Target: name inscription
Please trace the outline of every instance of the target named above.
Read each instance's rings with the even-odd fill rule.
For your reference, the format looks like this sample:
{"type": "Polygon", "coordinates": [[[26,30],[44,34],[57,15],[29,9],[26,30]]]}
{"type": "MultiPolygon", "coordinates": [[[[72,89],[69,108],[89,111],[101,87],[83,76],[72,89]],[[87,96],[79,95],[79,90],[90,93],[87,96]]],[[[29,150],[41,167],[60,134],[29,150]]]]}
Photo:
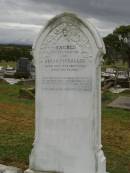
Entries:
{"type": "Polygon", "coordinates": [[[67,45],[63,46],[56,46],[56,49],[61,50],[72,49],[76,49],[76,46],[72,45],[67,45]]]}

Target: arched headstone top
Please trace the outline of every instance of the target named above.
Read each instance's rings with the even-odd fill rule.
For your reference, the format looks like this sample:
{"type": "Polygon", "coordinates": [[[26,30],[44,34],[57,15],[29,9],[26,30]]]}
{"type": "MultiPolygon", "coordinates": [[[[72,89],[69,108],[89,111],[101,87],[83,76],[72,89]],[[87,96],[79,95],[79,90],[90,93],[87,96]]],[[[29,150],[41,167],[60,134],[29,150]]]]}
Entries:
{"type": "Polygon", "coordinates": [[[46,38],[48,37],[49,40],[47,41],[52,41],[55,36],[56,39],[56,34],[58,38],[59,33],[61,36],[61,34],[69,40],[69,39],[72,41],[79,42],[81,41],[77,39],[80,37],[81,37],[82,41],[86,40],[87,41],[86,44],[90,44],[88,42],[92,39],[93,39],[97,48],[99,53],[104,54],[105,54],[105,47],[103,42],[102,39],[98,33],[95,28],[89,21],[85,20],[86,21],[85,23],[79,18],[74,14],[70,13],[65,13],[58,15],[49,21],[46,26],[42,29],[38,36],[33,45],[33,53],[35,53],[35,50],[41,48],[41,47],[45,40],[47,42],[46,38]],[[83,36],[87,35],[88,36],[88,40],[83,36]],[[82,33],[82,36],[80,34],[78,33],[82,33]],[[71,40],[74,38],[76,40],[71,40]]]}

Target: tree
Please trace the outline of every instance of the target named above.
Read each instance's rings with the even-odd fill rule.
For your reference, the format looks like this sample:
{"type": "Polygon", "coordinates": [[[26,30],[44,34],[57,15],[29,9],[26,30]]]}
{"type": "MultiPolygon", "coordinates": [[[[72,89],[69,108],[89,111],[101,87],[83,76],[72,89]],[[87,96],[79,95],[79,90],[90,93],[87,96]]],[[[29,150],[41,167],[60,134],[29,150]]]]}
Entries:
{"type": "Polygon", "coordinates": [[[104,40],[106,47],[106,54],[105,58],[109,58],[111,61],[111,62],[115,61],[114,62],[118,60],[119,59],[123,61],[123,62],[127,62],[128,66],[129,69],[130,67],[130,25],[126,26],[121,26],[118,28],[116,28],[112,34],[110,34],[104,38],[104,40]]]}
{"type": "Polygon", "coordinates": [[[121,26],[118,28],[116,28],[114,32],[113,33],[113,34],[118,36],[120,43],[120,51],[121,57],[124,62],[127,62],[129,70],[130,68],[130,25],[126,26],[121,26]]]}
{"type": "Polygon", "coordinates": [[[120,27],[115,29],[113,33],[108,35],[108,36],[104,38],[104,40],[106,47],[106,56],[103,58],[107,58],[110,57],[108,58],[112,61],[111,62],[115,61],[114,62],[118,59],[122,60],[123,62],[127,62],[128,66],[128,71],[127,69],[128,74],[129,88],[130,86],[130,25],[126,26],[120,26],[120,27]]]}
{"type": "Polygon", "coordinates": [[[104,58],[109,64],[115,64],[115,61],[117,61],[119,51],[120,47],[120,43],[117,35],[113,34],[110,34],[104,38],[104,40],[106,48],[106,56],[105,54],[104,58]]]}
{"type": "Polygon", "coordinates": [[[0,61],[3,60],[8,62],[9,61],[16,61],[21,57],[26,57],[30,59],[32,59],[32,57],[30,53],[31,49],[31,46],[23,45],[25,46],[19,45],[0,45],[0,61]]]}

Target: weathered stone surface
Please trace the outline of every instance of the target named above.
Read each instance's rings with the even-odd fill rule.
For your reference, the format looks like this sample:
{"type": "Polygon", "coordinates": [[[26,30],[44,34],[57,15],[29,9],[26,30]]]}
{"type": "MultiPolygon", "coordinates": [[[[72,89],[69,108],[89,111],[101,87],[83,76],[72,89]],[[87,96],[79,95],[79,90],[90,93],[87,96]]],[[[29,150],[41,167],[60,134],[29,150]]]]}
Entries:
{"type": "Polygon", "coordinates": [[[104,155],[101,149],[101,92],[100,65],[101,59],[105,51],[104,45],[102,40],[95,29],[89,22],[86,23],[82,22],[77,16],[66,13],[53,18],[48,24],[40,33],[33,47],[36,70],[36,128],[34,146],[30,158],[30,166],[28,171],[41,172],[84,173],[106,173],[106,163],[104,155]]]}

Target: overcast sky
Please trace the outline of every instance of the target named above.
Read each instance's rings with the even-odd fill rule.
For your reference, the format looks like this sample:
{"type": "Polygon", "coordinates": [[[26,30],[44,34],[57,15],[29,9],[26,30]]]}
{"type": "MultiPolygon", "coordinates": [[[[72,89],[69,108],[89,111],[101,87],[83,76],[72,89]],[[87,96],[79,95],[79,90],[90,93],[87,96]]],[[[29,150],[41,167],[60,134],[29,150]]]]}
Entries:
{"type": "Polygon", "coordinates": [[[40,30],[42,26],[45,26],[46,22],[51,18],[57,14],[63,13],[64,11],[73,12],[79,15],[84,18],[85,21],[87,19],[96,26],[102,36],[104,36],[112,32],[115,27],[122,25],[126,25],[130,24],[130,0],[0,0],[0,43],[18,43],[31,44],[37,35],[40,30]]]}

